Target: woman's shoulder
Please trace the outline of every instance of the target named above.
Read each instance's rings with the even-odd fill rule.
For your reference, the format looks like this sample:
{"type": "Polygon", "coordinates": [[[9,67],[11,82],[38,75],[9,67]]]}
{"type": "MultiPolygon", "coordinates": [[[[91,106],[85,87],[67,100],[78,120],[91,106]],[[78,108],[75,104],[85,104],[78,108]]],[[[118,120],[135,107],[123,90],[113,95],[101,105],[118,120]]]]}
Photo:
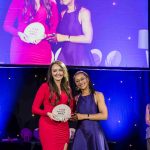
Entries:
{"type": "Polygon", "coordinates": [[[94,94],[99,96],[103,96],[103,93],[99,91],[95,91],[95,93],[94,94]]]}
{"type": "Polygon", "coordinates": [[[85,7],[81,7],[80,10],[81,11],[89,11],[89,9],[85,7]]]}
{"type": "Polygon", "coordinates": [[[79,12],[81,13],[79,14],[87,15],[88,14],[89,15],[90,14],[90,10],[84,7],[81,7],[79,12]]]}
{"type": "Polygon", "coordinates": [[[81,94],[77,94],[79,95],[74,96],[74,99],[76,103],[77,103],[81,94]]]}
{"type": "MultiPolygon", "coordinates": [[[[90,11],[86,8],[85,7],[81,7],[79,11],[79,20],[89,20],[90,17],[91,19],[91,16],[90,11]]],[[[81,21],[81,22],[82,22],[83,21],[81,21]]]]}
{"type": "Polygon", "coordinates": [[[79,94],[74,97],[76,99],[78,99],[81,94],[79,94]]]}
{"type": "Polygon", "coordinates": [[[146,106],[146,108],[150,110],[150,104],[149,102],[146,106]]]}
{"type": "Polygon", "coordinates": [[[40,87],[43,88],[48,88],[49,86],[47,82],[43,82],[45,83],[42,83],[40,87]]]}
{"type": "Polygon", "coordinates": [[[96,90],[94,94],[94,98],[97,104],[98,100],[99,102],[104,101],[104,96],[102,92],[97,91],[96,90]]]}
{"type": "Polygon", "coordinates": [[[23,0],[12,0],[11,5],[13,7],[18,7],[16,8],[21,7],[23,7],[25,2],[23,1],[25,0],[21,1],[23,0]]]}
{"type": "Polygon", "coordinates": [[[61,11],[61,17],[62,19],[64,15],[67,11],[67,9],[65,9],[61,11]]]}

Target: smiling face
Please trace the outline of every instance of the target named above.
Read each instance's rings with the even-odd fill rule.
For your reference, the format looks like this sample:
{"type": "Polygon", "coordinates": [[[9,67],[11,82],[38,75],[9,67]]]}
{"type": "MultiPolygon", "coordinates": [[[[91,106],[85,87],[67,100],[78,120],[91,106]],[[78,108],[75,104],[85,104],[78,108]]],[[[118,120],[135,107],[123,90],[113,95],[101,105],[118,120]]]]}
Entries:
{"type": "Polygon", "coordinates": [[[63,67],[62,69],[58,64],[54,64],[52,67],[51,74],[52,72],[52,76],[55,82],[56,81],[61,81],[63,79],[64,75],[63,67]]]}
{"type": "Polygon", "coordinates": [[[81,90],[84,90],[89,89],[89,78],[82,73],[80,73],[76,75],[75,76],[74,78],[76,86],[81,90]]]}

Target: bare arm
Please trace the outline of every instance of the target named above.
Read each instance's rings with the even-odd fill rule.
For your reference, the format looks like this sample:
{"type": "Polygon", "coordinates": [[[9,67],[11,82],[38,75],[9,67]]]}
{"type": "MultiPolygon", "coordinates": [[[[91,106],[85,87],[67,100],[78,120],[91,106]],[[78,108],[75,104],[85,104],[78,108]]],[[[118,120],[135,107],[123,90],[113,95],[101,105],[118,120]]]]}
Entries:
{"type": "Polygon", "coordinates": [[[95,102],[97,103],[99,111],[99,113],[95,114],[77,114],[78,120],[82,120],[86,119],[93,120],[106,120],[108,117],[108,112],[107,107],[105,103],[104,97],[102,93],[96,92],[97,97],[96,95],[95,99],[96,97],[95,102]]]}
{"type": "Polygon", "coordinates": [[[146,109],[145,120],[147,125],[150,126],[150,109],[149,111],[150,107],[149,109],[149,104],[146,105],[146,109]]]}
{"type": "Polygon", "coordinates": [[[84,8],[82,8],[79,13],[79,21],[81,22],[83,34],[81,35],[76,36],[66,35],[58,34],[56,35],[57,39],[58,42],[71,41],[69,42],[80,43],[91,43],[93,38],[93,30],[91,20],[91,15],[89,10],[84,8]]]}

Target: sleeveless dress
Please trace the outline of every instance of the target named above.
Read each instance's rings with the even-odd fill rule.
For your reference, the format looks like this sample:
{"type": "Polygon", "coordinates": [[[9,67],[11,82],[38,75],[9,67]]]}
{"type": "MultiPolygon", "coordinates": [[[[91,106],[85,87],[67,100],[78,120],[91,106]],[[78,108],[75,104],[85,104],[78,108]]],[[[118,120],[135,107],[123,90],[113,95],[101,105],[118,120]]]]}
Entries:
{"type": "MultiPolygon", "coordinates": [[[[107,150],[109,149],[105,138],[102,130],[98,121],[88,120],[80,120],[82,121],[78,121],[78,124],[72,148],[72,150],[107,150]]],[[[86,114],[94,114],[99,112],[98,109],[97,105],[95,103],[93,94],[86,96],[79,96],[79,98],[77,104],[77,109],[76,107],[77,113],[86,114]]]]}
{"type": "MultiPolygon", "coordinates": [[[[43,83],[40,87],[35,97],[32,107],[32,113],[35,114],[40,115],[39,126],[39,131],[40,141],[42,145],[42,150],[63,150],[64,148],[65,143],[69,143],[69,126],[68,122],[59,122],[52,120],[46,115],[48,111],[49,112],[52,112],[53,108],[54,108],[49,101],[50,92],[49,91],[49,87],[47,83],[43,83]],[[44,109],[39,108],[42,104],[44,107],[44,109]]],[[[62,90],[60,100],[58,104],[67,104],[68,102],[68,98],[67,94],[63,91],[62,90]]],[[[52,101],[52,102],[54,101],[56,97],[55,96],[57,95],[54,95],[52,101]]]]}
{"type": "MultiPolygon", "coordinates": [[[[63,61],[66,65],[77,66],[91,66],[94,61],[93,60],[92,56],[90,52],[86,47],[87,44],[78,43],[68,42],[64,42],[61,44],[61,48],[62,48],[59,56],[58,59],[59,60],[63,61]]],[[[63,17],[58,26],[58,33],[66,35],[74,36],[81,35],[83,34],[82,29],[82,27],[78,19],[80,9],[76,9],[74,12],[68,13],[66,11],[63,17]]]]}

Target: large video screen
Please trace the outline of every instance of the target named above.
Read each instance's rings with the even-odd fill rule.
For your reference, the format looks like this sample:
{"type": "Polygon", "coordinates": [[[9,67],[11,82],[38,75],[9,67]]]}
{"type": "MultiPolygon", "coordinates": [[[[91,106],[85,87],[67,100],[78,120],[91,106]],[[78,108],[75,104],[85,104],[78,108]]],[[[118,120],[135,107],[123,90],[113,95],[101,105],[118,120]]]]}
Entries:
{"type": "Polygon", "coordinates": [[[74,0],[76,1],[68,0],[40,0],[40,3],[36,3],[35,0],[0,0],[0,8],[0,64],[25,65],[49,65],[52,61],[57,60],[63,61],[67,66],[78,66],[115,67],[128,67],[149,68],[148,31],[148,0],[140,0],[136,1],[128,0],[116,0],[112,1],[108,0],[103,1],[99,0],[74,0]]]}

